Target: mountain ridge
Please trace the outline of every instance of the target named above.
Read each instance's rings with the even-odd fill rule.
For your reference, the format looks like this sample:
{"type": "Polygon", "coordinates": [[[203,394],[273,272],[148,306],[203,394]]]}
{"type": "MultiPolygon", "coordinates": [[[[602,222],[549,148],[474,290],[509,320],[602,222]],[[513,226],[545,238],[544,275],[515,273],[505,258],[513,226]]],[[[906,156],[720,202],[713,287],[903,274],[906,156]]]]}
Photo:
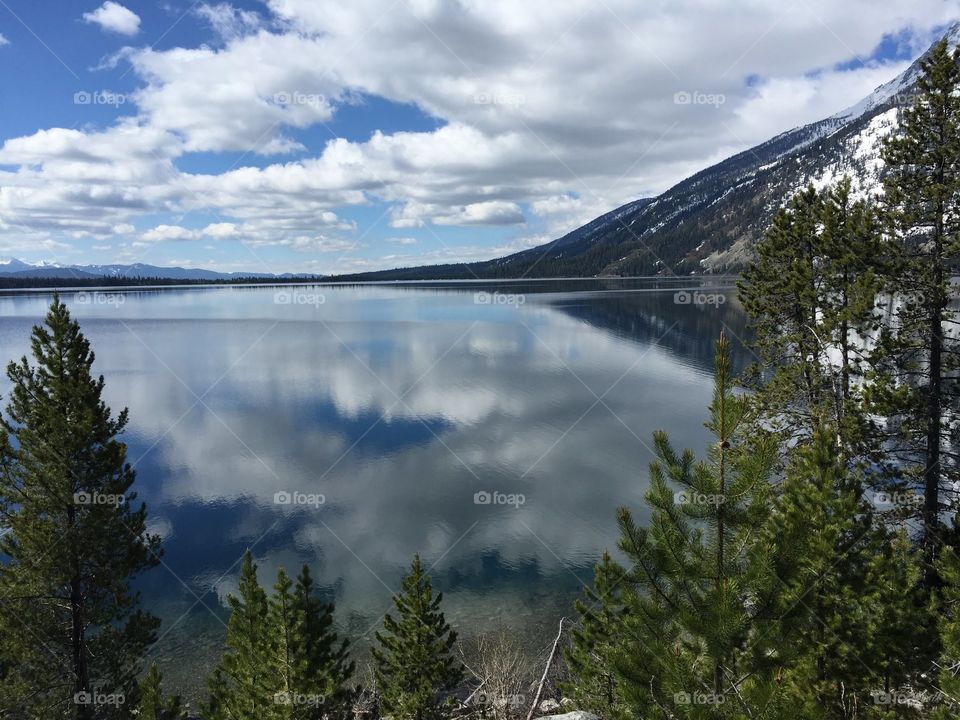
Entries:
{"type": "Polygon", "coordinates": [[[166,280],[177,280],[194,281],[203,280],[218,281],[248,279],[277,279],[314,278],[318,276],[308,273],[285,273],[279,274],[259,272],[221,272],[202,268],[166,267],[141,263],[125,264],[119,263],[96,265],[65,265],[44,261],[36,263],[28,263],[13,257],[0,258],[0,278],[21,279],[68,279],[84,281],[90,281],[102,279],[139,279],[154,278],[166,280]]]}
{"type": "MultiPolygon", "coordinates": [[[[882,136],[895,130],[900,110],[912,104],[913,90],[929,48],[900,75],[876,88],[870,95],[835,115],[789,130],[685,178],[658,196],[629,202],[546,244],[492,260],[463,264],[406,268],[360,274],[353,277],[368,279],[482,279],[528,277],[613,277],[737,272],[749,262],[753,246],[762,237],[775,211],[808,183],[821,187],[849,174],[856,194],[874,193],[881,184],[882,169],[877,146],[882,136]]],[[[943,36],[955,47],[960,39],[960,21],[950,26],[943,36]]]]}

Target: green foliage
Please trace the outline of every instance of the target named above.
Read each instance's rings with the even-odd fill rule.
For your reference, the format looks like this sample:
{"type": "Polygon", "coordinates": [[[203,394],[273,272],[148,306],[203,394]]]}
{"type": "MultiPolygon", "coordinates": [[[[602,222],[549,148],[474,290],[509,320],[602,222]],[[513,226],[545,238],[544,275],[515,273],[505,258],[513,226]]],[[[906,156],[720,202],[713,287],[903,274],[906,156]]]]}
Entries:
{"type": "Polygon", "coordinates": [[[618,685],[621,681],[614,664],[614,652],[619,636],[618,629],[624,620],[624,603],[622,595],[625,589],[626,571],[605,552],[596,568],[593,589],[588,591],[586,600],[577,600],[576,608],[581,620],[572,632],[572,645],[564,654],[573,679],[563,687],[565,695],[575,701],[579,708],[593,712],[605,718],[622,717],[622,692],[618,685]]]}
{"type": "Polygon", "coordinates": [[[582,693],[595,698],[607,672],[614,676],[612,697],[616,716],[637,718],[668,716],[679,718],[742,717],[748,709],[773,718],[778,701],[776,642],[780,624],[771,616],[778,580],[772,572],[772,550],[763,533],[771,502],[770,476],[775,460],[773,437],[752,432],[749,399],[733,392],[728,343],[723,337],[717,344],[715,391],[707,427],[715,438],[704,461],[696,461],[691,451],[676,453],[664,432],[654,434],[657,461],[651,465],[651,487],[646,496],[651,515],[649,527],[638,527],[628,509],[619,510],[620,548],[629,561],[625,571],[607,561],[597,572],[603,583],[600,611],[581,611],[583,630],[575,642],[573,668],[580,682],[591,684],[582,693]],[[602,660],[600,667],[589,668],[589,654],[596,653],[602,660]]]}
{"type": "Polygon", "coordinates": [[[944,584],[942,590],[942,616],[940,622],[941,654],[939,661],[938,689],[942,694],[942,704],[937,713],[938,720],[946,720],[960,716],[960,558],[953,547],[944,550],[940,557],[940,575],[944,584]]]}
{"type": "Polygon", "coordinates": [[[276,648],[276,636],[268,618],[268,598],[257,579],[256,568],[249,549],[244,556],[241,568],[238,595],[227,597],[231,613],[228,625],[226,643],[229,650],[224,654],[209,683],[210,699],[204,715],[209,720],[231,720],[248,717],[269,720],[280,717],[280,706],[273,696],[282,689],[277,681],[279,674],[279,660],[276,648]]]}
{"type": "Polygon", "coordinates": [[[943,492],[958,478],[955,432],[949,419],[960,407],[955,380],[960,349],[955,334],[946,331],[958,321],[951,303],[950,279],[957,269],[957,255],[960,248],[960,218],[955,211],[960,201],[960,96],[956,93],[960,79],[960,51],[951,51],[944,40],[923,60],[915,104],[901,114],[900,132],[886,139],[881,152],[888,170],[884,183],[883,212],[889,236],[886,281],[891,298],[889,320],[879,345],[885,379],[876,389],[877,411],[894,418],[899,429],[898,457],[923,488],[924,502],[922,511],[927,585],[935,584],[935,558],[942,539],[943,492]]]}
{"type": "Polygon", "coordinates": [[[164,697],[162,684],[163,676],[154,663],[141,681],[139,687],[139,700],[137,720],[186,720],[187,714],[181,699],[178,695],[164,697]]]}
{"type": "Polygon", "coordinates": [[[904,535],[892,535],[883,524],[876,521],[871,504],[865,500],[860,480],[844,463],[833,428],[824,424],[815,434],[812,443],[794,453],[769,523],[769,540],[777,546],[777,574],[786,579],[780,593],[778,611],[790,641],[785,686],[799,718],[848,718],[882,715],[891,704],[883,699],[912,679],[911,670],[918,667],[917,629],[927,621],[918,595],[919,563],[904,535]]]}
{"type": "Polygon", "coordinates": [[[862,395],[862,381],[872,369],[872,358],[860,339],[878,331],[879,321],[875,303],[880,284],[876,267],[880,256],[878,222],[875,209],[864,201],[851,202],[851,182],[847,177],[833,187],[818,193],[812,186],[798,194],[774,217],[772,226],[757,248],[757,261],[745,271],[739,286],[740,298],[755,330],[753,348],[762,363],[752,370],[763,425],[775,428],[792,441],[809,442],[823,418],[828,418],[836,428],[847,456],[876,464],[879,457],[878,433],[869,421],[862,395]]]}
{"type": "Polygon", "coordinates": [[[43,325],[34,328],[31,335],[32,358],[10,363],[6,371],[12,387],[2,426],[0,477],[0,515],[8,532],[0,538],[0,554],[7,558],[0,568],[0,665],[5,670],[0,686],[0,716],[49,719],[63,717],[125,717],[136,699],[139,662],[154,638],[159,621],[138,609],[140,597],[130,586],[135,576],[158,563],[160,540],[146,531],[146,510],[131,490],[136,474],[126,461],[126,447],[118,438],[127,424],[126,410],[114,417],[101,398],[105,381],[91,372],[95,354],[64,304],[55,296],[43,325]]]}
{"type": "Polygon", "coordinates": [[[332,626],[332,606],[319,601],[315,596],[309,571],[305,567],[294,584],[281,568],[271,597],[260,587],[251,553],[247,550],[242,563],[238,595],[227,598],[231,611],[226,640],[228,649],[209,680],[209,699],[203,711],[204,720],[233,720],[247,717],[268,720],[317,720],[324,717],[336,718],[348,716],[351,694],[347,688],[354,666],[347,659],[347,642],[339,640],[332,626]]]}
{"type": "Polygon", "coordinates": [[[451,652],[457,636],[446,621],[440,608],[442,592],[434,596],[431,582],[418,555],[413,560],[410,571],[403,579],[401,592],[393,598],[398,618],[387,614],[384,620],[384,632],[376,633],[377,645],[372,651],[376,665],[375,672],[384,712],[401,720],[441,720],[448,716],[451,700],[447,694],[463,680],[463,669],[451,652]]]}

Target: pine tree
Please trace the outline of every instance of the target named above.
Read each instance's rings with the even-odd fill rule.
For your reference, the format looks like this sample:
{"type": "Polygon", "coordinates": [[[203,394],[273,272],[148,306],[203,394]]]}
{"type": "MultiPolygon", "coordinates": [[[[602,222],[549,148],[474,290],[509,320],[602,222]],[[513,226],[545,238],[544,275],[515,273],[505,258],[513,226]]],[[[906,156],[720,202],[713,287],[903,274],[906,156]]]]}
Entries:
{"type": "Polygon", "coordinates": [[[943,616],[940,623],[941,643],[941,655],[939,661],[938,688],[941,694],[941,706],[935,716],[940,720],[952,720],[960,715],[960,558],[953,546],[944,550],[939,559],[940,565],[940,575],[943,581],[942,602],[943,616]]]}
{"type": "Polygon", "coordinates": [[[352,694],[348,687],[354,668],[348,657],[348,642],[339,639],[333,625],[333,606],[316,598],[309,570],[305,565],[295,583],[280,568],[271,597],[260,586],[251,553],[247,550],[241,568],[239,594],[228,598],[231,612],[227,636],[227,650],[209,680],[209,699],[204,712],[204,720],[234,720],[238,718],[255,717],[270,720],[311,720],[344,718],[350,715],[352,694]]]}
{"type": "Polygon", "coordinates": [[[409,573],[403,579],[401,592],[393,598],[398,615],[396,620],[389,614],[384,618],[384,632],[375,634],[379,646],[372,649],[378,686],[381,693],[384,712],[401,720],[441,720],[447,717],[450,703],[447,694],[463,679],[463,669],[451,652],[457,636],[446,621],[440,608],[442,592],[434,596],[431,582],[418,555],[414,559],[409,573]]]}
{"type": "Polygon", "coordinates": [[[930,667],[930,644],[928,636],[935,624],[931,614],[931,604],[922,587],[922,558],[904,529],[884,529],[884,541],[874,544],[874,554],[869,566],[862,600],[872,624],[869,640],[856,655],[856,659],[868,658],[871,666],[876,667],[881,689],[887,695],[905,686],[918,687],[930,685],[925,676],[930,667]]]}
{"type": "Polygon", "coordinates": [[[908,544],[891,537],[883,525],[875,522],[871,504],[866,500],[859,477],[849,468],[837,446],[835,429],[825,423],[816,433],[812,443],[793,453],[769,526],[769,539],[777,547],[776,572],[785,581],[778,601],[790,652],[784,682],[797,718],[855,718],[875,704],[877,691],[900,687],[918,666],[912,649],[919,619],[916,590],[917,581],[908,544]]]}
{"type": "Polygon", "coordinates": [[[942,492],[957,475],[956,443],[947,417],[957,411],[956,385],[947,379],[957,370],[958,342],[945,330],[957,322],[955,311],[950,306],[950,277],[955,270],[960,240],[960,215],[955,211],[960,201],[960,96],[956,93],[960,79],[960,50],[951,51],[945,38],[921,62],[922,73],[917,82],[918,97],[912,108],[901,113],[900,132],[887,138],[881,151],[887,170],[884,185],[884,214],[891,241],[887,245],[891,253],[887,275],[888,287],[894,301],[888,330],[881,345],[887,358],[886,370],[894,377],[882,411],[900,417],[906,460],[916,462],[924,495],[922,514],[926,585],[936,584],[935,561],[941,541],[942,492]]]}
{"type": "Polygon", "coordinates": [[[139,687],[139,700],[137,720],[186,720],[187,714],[179,695],[165,697],[163,691],[163,675],[154,663],[141,681],[139,687]]]}
{"type": "Polygon", "coordinates": [[[114,417],[102,399],[104,379],[93,374],[94,353],[75,320],[56,295],[43,324],[34,328],[31,335],[33,366],[27,358],[8,364],[7,375],[13,387],[2,423],[5,434],[0,472],[0,510],[7,532],[0,540],[0,627],[4,628],[0,649],[5,676],[0,684],[0,714],[32,718],[124,716],[122,699],[133,704],[137,693],[138,662],[155,637],[159,621],[138,609],[140,596],[130,588],[132,579],[158,562],[161,541],[147,532],[145,505],[135,506],[134,472],[126,460],[126,447],[118,438],[128,422],[126,409],[114,417]]]}
{"type": "Polygon", "coordinates": [[[756,334],[752,347],[761,361],[761,367],[752,368],[758,383],[763,379],[762,392],[758,397],[766,421],[789,437],[809,438],[828,398],[829,380],[825,377],[820,337],[817,332],[821,302],[822,282],[818,261],[821,254],[818,229],[822,212],[822,198],[811,185],[792,198],[787,207],[777,212],[765,237],[757,246],[757,260],[746,269],[738,285],[739,295],[756,334]],[[774,371],[771,377],[762,379],[759,375],[768,370],[774,371]]]}
{"type": "Polygon", "coordinates": [[[294,720],[318,720],[322,718],[340,718],[349,716],[352,696],[348,686],[355,664],[349,662],[348,641],[339,639],[333,627],[333,605],[323,602],[315,596],[312,579],[308,568],[304,566],[294,585],[284,571],[280,570],[269,605],[270,624],[276,634],[278,643],[279,683],[276,693],[277,700],[284,706],[285,717],[294,720]]]}
{"type": "Polygon", "coordinates": [[[618,686],[618,677],[614,664],[614,650],[619,637],[618,629],[623,620],[624,612],[622,594],[626,577],[625,570],[605,552],[595,571],[594,588],[589,590],[585,599],[577,601],[576,608],[580,617],[579,626],[572,631],[573,644],[564,654],[573,678],[564,687],[565,694],[576,702],[578,708],[593,712],[606,719],[621,717],[621,692],[618,686]]]}
{"type": "Polygon", "coordinates": [[[770,435],[752,433],[749,398],[734,393],[728,343],[722,336],[717,344],[715,388],[707,426],[714,438],[706,460],[697,462],[690,450],[677,454],[662,431],[654,435],[657,459],[651,466],[651,486],[646,498],[652,514],[648,528],[637,527],[628,509],[619,510],[620,547],[629,560],[624,620],[616,629],[617,644],[614,663],[625,709],[632,717],[673,717],[678,718],[770,716],[778,705],[778,623],[771,615],[779,582],[772,572],[772,550],[762,531],[770,513],[770,479],[775,460],[775,442],[770,435]]]}
{"type": "Polygon", "coordinates": [[[867,411],[864,390],[865,381],[874,370],[874,360],[867,339],[876,335],[880,326],[880,316],[876,307],[881,284],[878,274],[882,235],[876,208],[863,200],[851,201],[851,180],[847,177],[822,193],[820,210],[821,227],[818,240],[818,267],[822,279],[818,301],[819,333],[827,351],[839,356],[836,360],[824,357],[831,379],[831,405],[829,419],[836,429],[838,441],[845,457],[876,465],[882,459],[879,429],[867,411]]]}
{"type": "Polygon", "coordinates": [[[757,248],[757,259],[744,273],[738,290],[755,332],[753,348],[762,362],[751,370],[763,425],[778,429],[791,442],[809,442],[825,416],[832,422],[847,456],[868,465],[880,461],[877,430],[869,420],[863,395],[863,381],[873,370],[873,358],[862,339],[878,332],[879,316],[875,306],[880,284],[877,273],[881,233],[875,208],[864,201],[852,202],[850,178],[845,178],[832,187],[818,193],[812,186],[797,194],[786,207],[775,215],[772,226],[757,248]]]}
{"type": "Polygon", "coordinates": [[[257,581],[257,567],[253,561],[251,552],[247,549],[241,567],[238,596],[230,595],[227,600],[231,611],[227,632],[226,643],[228,650],[221,659],[209,683],[209,699],[204,711],[204,720],[239,720],[249,718],[261,720],[279,720],[283,715],[285,705],[276,695],[284,690],[279,680],[281,673],[276,632],[270,621],[267,595],[257,581]]]}
{"type": "Polygon", "coordinates": [[[315,594],[314,585],[309,569],[305,564],[298,576],[294,592],[294,610],[297,621],[294,639],[294,656],[300,659],[295,680],[304,693],[320,696],[324,700],[314,711],[313,717],[344,718],[351,716],[353,693],[349,686],[356,665],[349,659],[349,642],[345,639],[340,639],[334,628],[334,604],[322,602],[315,594]]]}

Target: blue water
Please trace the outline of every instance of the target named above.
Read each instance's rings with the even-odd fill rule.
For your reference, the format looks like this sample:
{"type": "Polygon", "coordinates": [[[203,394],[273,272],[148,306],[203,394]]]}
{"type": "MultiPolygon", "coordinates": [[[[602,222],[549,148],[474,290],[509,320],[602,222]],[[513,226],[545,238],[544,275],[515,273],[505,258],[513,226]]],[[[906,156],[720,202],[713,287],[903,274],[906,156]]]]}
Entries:
{"type": "MultiPolygon", "coordinates": [[[[712,381],[713,341],[725,328],[743,365],[744,320],[730,288],[717,290],[726,301],[678,303],[676,283],[593,281],[474,286],[230,287],[64,293],[97,354],[97,368],[106,378],[105,400],[116,410],[129,407],[128,452],[153,529],[164,537],[165,557],[139,582],[149,608],[164,620],[160,639],[151,652],[174,684],[192,694],[220,650],[225,628],[224,596],[235,587],[240,556],[250,546],[268,584],[280,566],[294,572],[307,562],[324,592],[337,603],[338,624],[362,647],[378,625],[414,552],[420,552],[444,598],[448,617],[464,636],[505,625],[538,643],[583,589],[602,550],[616,547],[615,508],[625,504],[641,512],[653,430],[667,429],[677,445],[702,450],[712,381]]],[[[27,353],[29,329],[42,318],[50,297],[42,292],[0,295],[0,360],[27,353]]]]}

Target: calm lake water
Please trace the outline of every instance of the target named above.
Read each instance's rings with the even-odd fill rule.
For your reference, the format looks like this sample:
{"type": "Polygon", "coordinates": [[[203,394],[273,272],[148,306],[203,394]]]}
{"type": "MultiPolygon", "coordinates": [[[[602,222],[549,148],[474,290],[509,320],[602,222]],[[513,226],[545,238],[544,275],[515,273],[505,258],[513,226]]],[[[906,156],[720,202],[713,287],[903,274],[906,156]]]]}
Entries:
{"type": "MultiPolygon", "coordinates": [[[[129,406],[128,455],[155,531],[164,536],[165,558],[139,582],[150,609],[165,621],[153,653],[172,683],[193,696],[220,650],[225,628],[224,597],[235,588],[240,555],[250,546],[268,585],[281,565],[292,573],[308,562],[324,592],[337,603],[338,623],[361,649],[373,635],[415,551],[421,553],[444,597],[448,617],[464,636],[509,626],[538,647],[549,642],[557,622],[591,578],[593,562],[616,543],[615,508],[625,504],[642,513],[653,430],[666,428],[677,445],[702,450],[712,378],[713,343],[725,326],[743,366],[744,319],[730,287],[697,287],[724,297],[676,295],[685,285],[666,281],[588,281],[487,284],[199,288],[63,293],[97,353],[97,368],[107,379],[105,399],[116,410],[129,406]]],[[[39,292],[0,295],[0,360],[26,354],[30,328],[42,318],[51,296],[39,292]]]]}

